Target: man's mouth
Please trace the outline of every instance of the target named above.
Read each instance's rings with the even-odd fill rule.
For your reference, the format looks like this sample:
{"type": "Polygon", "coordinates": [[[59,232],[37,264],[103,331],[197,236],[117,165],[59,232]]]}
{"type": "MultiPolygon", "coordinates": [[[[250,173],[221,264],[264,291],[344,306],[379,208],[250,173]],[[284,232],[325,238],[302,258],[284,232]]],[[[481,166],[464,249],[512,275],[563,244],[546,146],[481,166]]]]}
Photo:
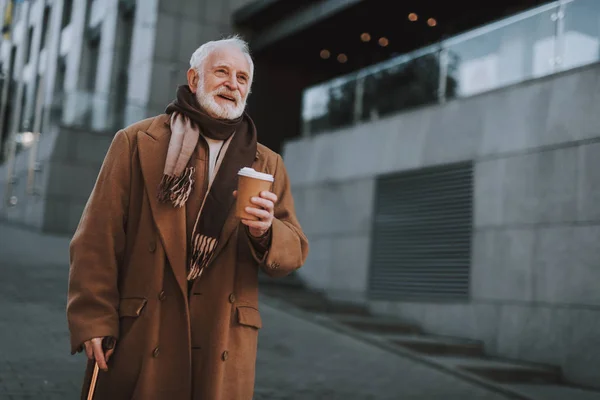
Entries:
{"type": "Polygon", "coordinates": [[[218,94],[218,96],[226,100],[236,103],[236,99],[234,97],[223,94],[218,94]]]}

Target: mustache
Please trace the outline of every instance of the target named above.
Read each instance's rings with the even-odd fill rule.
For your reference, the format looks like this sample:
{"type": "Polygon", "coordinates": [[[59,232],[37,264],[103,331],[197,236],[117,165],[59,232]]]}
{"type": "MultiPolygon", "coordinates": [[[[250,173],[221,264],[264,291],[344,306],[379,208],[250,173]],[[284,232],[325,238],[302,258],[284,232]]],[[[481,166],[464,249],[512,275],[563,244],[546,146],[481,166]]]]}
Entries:
{"type": "Polygon", "coordinates": [[[235,99],[236,103],[240,103],[242,101],[242,97],[238,91],[233,91],[229,90],[225,87],[221,87],[212,92],[212,95],[224,95],[235,99]]]}

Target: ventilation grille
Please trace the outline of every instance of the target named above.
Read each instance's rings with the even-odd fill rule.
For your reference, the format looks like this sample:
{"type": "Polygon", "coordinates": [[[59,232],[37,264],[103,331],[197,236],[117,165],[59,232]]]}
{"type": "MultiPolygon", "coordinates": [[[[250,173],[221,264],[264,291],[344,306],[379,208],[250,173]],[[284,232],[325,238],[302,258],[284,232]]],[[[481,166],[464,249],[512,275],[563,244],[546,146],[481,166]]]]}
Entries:
{"type": "Polygon", "coordinates": [[[473,164],[469,162],[382,177],[377,182],[369,283],[369,298],[377,300],[456,300],[467,299],[469,294],[473,203],[473,164]]]}

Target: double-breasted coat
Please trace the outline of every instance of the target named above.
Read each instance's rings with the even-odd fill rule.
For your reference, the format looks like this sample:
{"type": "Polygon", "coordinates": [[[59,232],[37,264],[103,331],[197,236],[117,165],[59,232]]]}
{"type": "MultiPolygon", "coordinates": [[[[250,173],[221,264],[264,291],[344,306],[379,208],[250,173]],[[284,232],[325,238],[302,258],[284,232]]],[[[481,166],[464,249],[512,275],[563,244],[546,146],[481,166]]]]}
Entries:
{"type": "MultiPolygon", "coordinates": [[[[262,324],[258,304],[258,268],[275,277],[283,276],[302,266],[308,253],[308,243],[295,214],[290,185],[282,157],[260,144],[252,168],[275,175],[272,190],[278,197],[268,250],[262,254],[256,251],[232,207],[223,228],[213,261],[189,290],[186,278],[187,247],[185,207],[178,208],[157,201],[157,189],[162,176],[170,135],[168,116],[163,114],[134,124],[116,134],[108,151],[70,246],[70,267],[67,311],[72,354],[82,351],[84,342],[94,337],[112,336],[118,339],[107,373],[100,370],[94,400],[158,400],[165,399],[250,400],[253,395],[258,332],[262,324]]],[[[86,398],[94,363],[89,360],[82,390],[82,398],[86,398]]]]}

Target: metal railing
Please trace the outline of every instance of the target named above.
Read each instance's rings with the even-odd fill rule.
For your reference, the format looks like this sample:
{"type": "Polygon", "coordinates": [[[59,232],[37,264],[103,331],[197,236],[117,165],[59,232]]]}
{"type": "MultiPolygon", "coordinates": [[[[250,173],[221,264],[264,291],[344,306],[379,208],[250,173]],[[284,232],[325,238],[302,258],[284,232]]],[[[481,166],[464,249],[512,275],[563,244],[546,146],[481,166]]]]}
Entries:
{"type": "Polygon", "coordinates": [[[445,40],[437,44],[387,61],[306,89],[303,94],[302,116],[304,136],[319,133],[369,121],[415,107],[444,102],[451,99],[467,97],[600,61],[600,0],[561,0],[539,7],[445,40]]]}

